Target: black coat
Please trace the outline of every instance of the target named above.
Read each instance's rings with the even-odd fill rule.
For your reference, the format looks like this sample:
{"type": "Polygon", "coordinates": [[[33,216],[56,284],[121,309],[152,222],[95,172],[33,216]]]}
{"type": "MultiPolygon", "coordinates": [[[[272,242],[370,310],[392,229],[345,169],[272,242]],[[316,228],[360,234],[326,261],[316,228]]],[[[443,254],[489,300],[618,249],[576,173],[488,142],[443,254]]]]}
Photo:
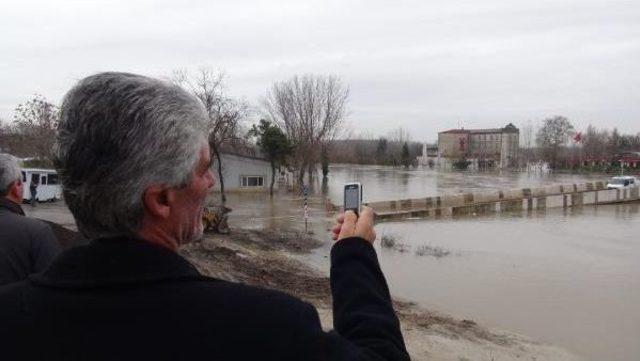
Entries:
{"type": "Polygon", "coordinates": [[[194,267],[176,253],[143,241],[128,239],[104,239],[64,252],[44,274],[31,276],[29,280],[0,288],[0,358],[4,360],[24,359],[37,360],[252,360],[408,360],[398,320],[392,308],[388,289],[373,247],[362,239],[352,238],[339,241],[331,251],[331,282],[334,304],[334,332],[323,332],[315,309],[309,304],[280,292],[218,280],[200,275],[194,267]]]}
{"type": "Polygon", "coordinates": [[[49,226],[42,221],[26,217],[20,206],[0,196],[0,285],[16,282],[26,279],[29,274],[40,272],[47,268],[53,259],[61,252],[61,248],[49,226]]]}

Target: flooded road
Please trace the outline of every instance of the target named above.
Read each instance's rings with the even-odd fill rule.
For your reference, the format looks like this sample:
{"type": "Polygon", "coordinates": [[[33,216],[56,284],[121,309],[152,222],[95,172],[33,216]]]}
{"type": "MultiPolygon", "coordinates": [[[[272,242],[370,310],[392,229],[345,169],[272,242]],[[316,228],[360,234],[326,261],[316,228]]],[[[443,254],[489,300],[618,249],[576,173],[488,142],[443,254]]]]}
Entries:
{"type": "MultiPolygon", "coordinates": [[[[342,202],[342,185],[348,182],[357,181],[363,184],[365,202],[377,201],[394,200],[405,198],[417,198],[486,189],[504,189],[523,188],[559,184],[583,183],[589,181],[605,181],[609,176],[594,174],[541,174],[521,172],[445,172],[425,168],[407,169],[379,166],[335,165],[330,168],[329,178],[325,187],[327,195],[335,203],[342,202]]],[[[316,190],[322,190],[321,181],[316,181],[316,190]]]]}

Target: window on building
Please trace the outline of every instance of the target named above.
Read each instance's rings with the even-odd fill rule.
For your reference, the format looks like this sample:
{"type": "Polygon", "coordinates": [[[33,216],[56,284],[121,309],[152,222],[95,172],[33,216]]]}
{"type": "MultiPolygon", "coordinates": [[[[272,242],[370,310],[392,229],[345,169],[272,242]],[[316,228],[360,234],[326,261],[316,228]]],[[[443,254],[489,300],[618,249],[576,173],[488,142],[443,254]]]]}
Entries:
{"type": "Polygon", "coordinates": [[[58,184],[58,175],[56,174],[48,174],[47,177],[47,184],[51,185],[55,185],[58,184]]]}
{"type": "Polygon", "coordinates": [[[27,178],[26,180],[26,173],[23,171],[21,171],[22,177],[22,182],[26,182],[27,178]]]}
{"type": "Polygon", "coordinates": [[[264,183],[264,177],[260,176],[242,176],[242,187],[262,187],[264,183]]]}

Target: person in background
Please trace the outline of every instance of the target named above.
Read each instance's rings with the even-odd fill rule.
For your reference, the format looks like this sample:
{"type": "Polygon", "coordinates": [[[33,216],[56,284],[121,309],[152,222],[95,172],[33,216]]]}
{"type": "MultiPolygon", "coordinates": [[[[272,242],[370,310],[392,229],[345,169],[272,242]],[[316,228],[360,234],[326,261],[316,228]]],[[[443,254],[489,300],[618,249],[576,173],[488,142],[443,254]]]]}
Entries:
{"type": "Polygon", "coordinates": [[[39,182],[39,176],[37,177],[33,177],[30,184],[29,188],[30,192],[30,203],[33,208],[37,205],[37,190],[39,182]]]}
{"type": "Polygon", "coordinates": [[[318,313],[312,305],[282,292],[206,277],[177,252],[180,246],[203,237],[202,215],[206,198],[215,184],[206,127],[208,116],[202,104],[182,88],[154,79],[129,73],[100,73],[81,80],[65,97],[62,106],[54,161],[63,185],[64,198],[81,233],[92,242],[64,251],[45,272],[25,281],[0,288],[0,353],[4,359],[39,360],[261,360],[409,360],[388,288],[373,246],[376,237],[373,225],[373,211],[365,207],[358,218],[352,211],[340,216],[333,232],[337,241],[332,248],[330,281],[333,298],[333,332],[322,330],[318,313]]]}
{"type": "Polygon", "coordinates": [[[28,275],[42,271],[48,266],[56,255],[60,252],[61,248],[49,225],[41,221],[25,217],[20,205],[23,195],[23,184],[20,170],[16,158],[8,154],[0,153],[0,285],[6,284],[26,279],[28,275]]]}

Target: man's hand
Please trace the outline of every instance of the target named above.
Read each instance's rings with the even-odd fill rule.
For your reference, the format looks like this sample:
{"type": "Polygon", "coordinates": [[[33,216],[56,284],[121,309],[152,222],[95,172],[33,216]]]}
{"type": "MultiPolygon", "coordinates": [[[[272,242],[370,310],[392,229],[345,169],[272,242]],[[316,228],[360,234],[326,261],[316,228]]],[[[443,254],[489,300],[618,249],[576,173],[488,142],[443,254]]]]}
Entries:
{"type": "Polygon", "coordinates": [[[359,237],[364,239],[373,244],[376,238],[376,234],[374,228],[374,211],[370,208],[363,205],[359,218],[353,211],[349,211],[340,214],[337,218],[337,222],[332,230],[333,234],[332,238],[338,241],[345,238],[354,237],[359,237]]]}

